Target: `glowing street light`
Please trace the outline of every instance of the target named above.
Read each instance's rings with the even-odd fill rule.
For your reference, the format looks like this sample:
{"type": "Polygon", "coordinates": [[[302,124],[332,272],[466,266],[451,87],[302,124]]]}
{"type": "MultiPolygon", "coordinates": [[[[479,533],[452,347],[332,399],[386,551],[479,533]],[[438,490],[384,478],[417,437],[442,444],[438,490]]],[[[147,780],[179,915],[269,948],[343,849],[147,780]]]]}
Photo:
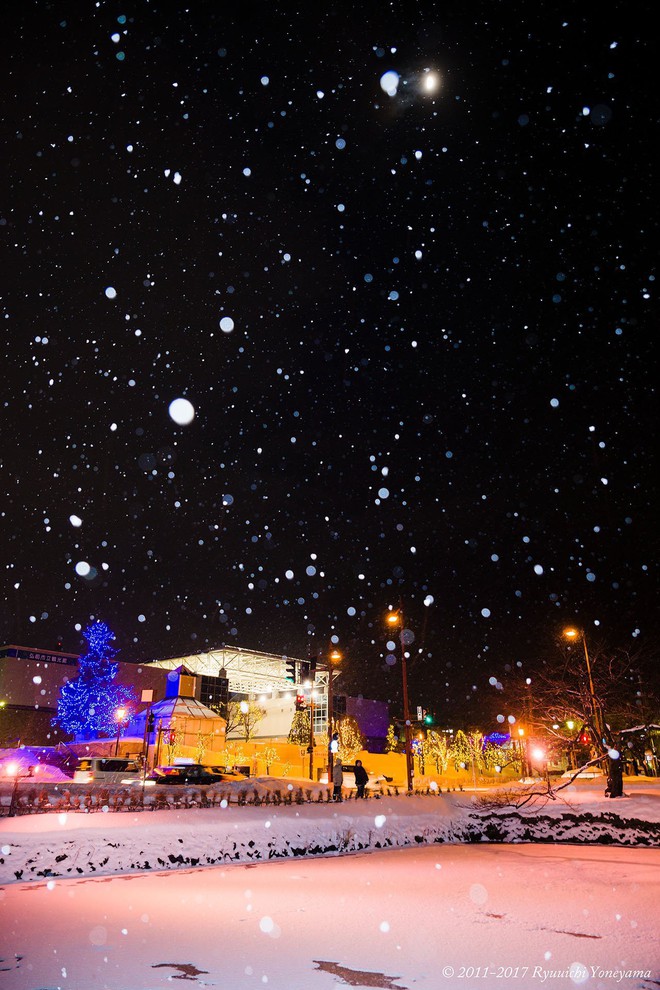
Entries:
{"type": "Polygon", "coordinates": [[[404,633],[404,621],[403,610],[391,611],[386,617],[387,624],[391,627],[399,627],[401,651],[403,697],[403,704],[405,743],[405,748],[407,779],[407,788],[410,793],[413,789],[413,759],[408,690],[407,669],[407,662],[404,633]]]}
{"type": "Polygon", "coordinates": [[[14,777],[14,782],[11,795],[8,817],[15,817],[18,801],[18,789],[20,780],[34,776],[38,768],[34,766],[28,766],[27,770],[23,770],[19,762],[7,764],[7,775],[14,777]]]}
{"type": "Polygon", "coordinates": [[[593,681],[591,664],[584,631],[578,628],[570,627],[563,630],[563,637],[569,641],[581,640],[587,672],[591,706],[593,728],[598,740],[598,747],[601,756],[606,755],[608,768],[607,788],[605,794],[612,798],[623,796],[623,776],[622,765],[619,752],[613,747],[609,728],[605,724],[603,713],[596,695],[593,681]]]}
{"type": "Polygon", "coordinates": [[[520,725],[517,730],[519,741],[519,745],[521,765],[521,772],[523,777],[531,776],[531,769],[529,762],[527,751],[527,741],[525,737],[525,729],[520,725]]]}
{"type": "Polygon", "coordinates": [[[604,732],[604,722],[600,706],[596,697],[592,674],[591,665],[584,630],[573,627],[569,627],[563,630],[563,637],[570,642],[581,640],[583,648],[584,656],[588,677],[588,682],[594,728],[598,737],[599,743],[603,746],[604,732]]]}
{"type": "Polygon", "coordinates": [[[122,725],[126,716],[126,708],[120,707],[115,710],[114,715],[115,720],[117,723],[117,735],[114,756],[118,755],[121,730],[122,725]]]}

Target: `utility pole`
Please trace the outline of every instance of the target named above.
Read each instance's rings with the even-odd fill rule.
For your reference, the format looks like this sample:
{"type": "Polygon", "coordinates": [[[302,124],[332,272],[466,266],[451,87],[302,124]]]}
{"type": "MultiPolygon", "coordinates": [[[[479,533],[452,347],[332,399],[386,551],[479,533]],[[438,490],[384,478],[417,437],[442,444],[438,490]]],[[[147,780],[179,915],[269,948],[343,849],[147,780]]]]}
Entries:
{"type": "Polygon", "coordinates": [[[314,741],[314,703],[313,692],[310,692],[310,705],[309,709],[310,717],[310,729],[308,750],[309,756],[309,775],[310,781],[314,779],[313,773],[314,741]]]}
{"type": "Polygon", "coordinates": [[[608,777],[606,794],[612,798],[623,796],[623,772],[621,756],[613,751],[610,734],[605,724],[604,717],[599,700],[596,694],[593,680],[591,663],[584,628],[566,628],[563,633],[564,638],[570,641],[580,639],[582,644],[587,674],[593,726],[593,730],[597,738],[599,750],[604,750],[607,755],[608,777]]]}
{"type": "Polygon", "coordinates": [[[397,612],[390,612],[387,617],[387,623],[391,626],[399,625],[399,634],[401,649],[401,662],[402,678],[405,748],[407,783],[407,789],[410,794],[413,790],[414,770],[412,747],[412,730],[409,705],[407,668],[407,658],[404,631],[405,627],[403,610],[402,606],[397,612]]]}
{"type": "Polygon", "coordinates": [[[340,661],[343,657],[338,650],[334,650],[330,653],[327,665],[328,673],[327,708],[328,762],[328,783],[331,784],[334,764],[334,751],[333,747],[334,737],[334,727],[333,723],[334,709],[333,687],[334,673],[332,663],[340,661]]]}

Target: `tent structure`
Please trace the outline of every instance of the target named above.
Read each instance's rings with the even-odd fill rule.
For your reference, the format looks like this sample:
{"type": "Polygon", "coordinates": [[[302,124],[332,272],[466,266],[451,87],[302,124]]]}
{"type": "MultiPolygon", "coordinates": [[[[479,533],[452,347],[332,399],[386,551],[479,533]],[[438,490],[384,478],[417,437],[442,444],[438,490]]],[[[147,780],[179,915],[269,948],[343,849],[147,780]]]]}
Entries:
{"type": "Polygon", "coordinates": [[[148,738],[149,751],[161,762],[160,753],[161,747],[176,742],[177,747],[198,747],[203,740],[206,751],[217,751],[225,749],[226,729],[226,719],[194,698],[194,676],[183,666],[168,674],[167,693],[165,698],[146,707],[132,718],[125,735],[148,738]],[[150,747],[156,747],[155,753],[150,747]]]}

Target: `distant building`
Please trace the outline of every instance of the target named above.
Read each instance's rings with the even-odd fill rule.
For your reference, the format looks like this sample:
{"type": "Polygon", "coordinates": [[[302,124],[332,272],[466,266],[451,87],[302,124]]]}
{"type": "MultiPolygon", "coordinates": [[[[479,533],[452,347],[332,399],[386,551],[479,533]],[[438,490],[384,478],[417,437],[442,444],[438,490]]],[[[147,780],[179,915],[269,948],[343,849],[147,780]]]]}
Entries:
{"type": "MultiPolygon", "coordinates": [[[[311,690],[314,696],[314,735],[327,734],[328,704],[328,669],[317,662],[313,687],[309,688],[307,677],[310,661],[245,649],[224,647],[216,650],[151,662],[148,666],[173,671],[182,665],[194,674],[198,680],[194,696],[205,704],[215,704],[228,698],[243,699],[254,698],[264,709],[267,715],[256,727],[255,740],[276,740],[288,737],[295,710],[296,698],[303,694],[309,703],[311,690]]],[[[375,752],[383,751],[389,723],[389,709],[386,703],[364,698],[355,698],[339,694],[335,683],[333,698],[334,718],[346,715],[354,717],[367,741],[367,747],[375,752]]]]}
{"type": "MultiPolygon", "coordinates": [[[[57,712],[57,703],[62,685],[78,676],[78,655],[49,650],[11,645],[0,647],[0,702],[2,714],[0,721],[0,745],[14,746],[20,743],[32,745],[50,745],[71,738],[50,723],[57,712]]],[[[155,701],[166,697],[167,675],[146,665],[119,661],[117,681],[133,687],[139,704],[142,690],[151,688],[155,701]]]]}
{"type": "MultiPolygon", "coordinates": [[[[207,708],[220,705],[230,699],[255,699],[266,711],[266,716],[257,726],[254,741],[285,739],[289,733],[298,696],[303,694],[309,704],[310,688],[307,678],[310,661],[252,650],[224,647],[216,650],[144,663],[120,661],[116,682],[133,687],[137,700],[132,723],[137,734],[144,732],[147,704],[141,700],[143,690],[152,692],[151,706],[178,692],[180,667],[191,675],[184,694],[207,708]]],[[[78,676],[78,655],[16,646],[0,647],[0,700],[4,705],[0,726],[0,745],[16,745],[18,741],[33,745],[52,745],[69,737],[51,725],[62,684],[78,676]]],[[[367,747],[376,753],[383,750],[389,722],[388,706],[382,702],[339,694],[335,682],[333,700],[334,717],[353,716],[367,740],[367,747]]],[[[318,662],[313,687],[314,734],[327,734],[328,700],[328,670],[318,662]]]]}

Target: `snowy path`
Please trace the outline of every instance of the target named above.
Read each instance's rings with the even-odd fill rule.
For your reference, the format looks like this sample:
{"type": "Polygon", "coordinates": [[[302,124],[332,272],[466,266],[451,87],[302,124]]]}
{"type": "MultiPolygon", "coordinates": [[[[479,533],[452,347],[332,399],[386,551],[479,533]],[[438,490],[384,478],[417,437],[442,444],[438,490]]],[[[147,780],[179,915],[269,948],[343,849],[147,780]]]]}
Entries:
{"type": "Polygon", "coordinates": [[[650,987],[660,976],[657,911],[660,900],[660,851],[649,849],[566,846],[442,846],[319,859],[295,860],[154,874],[9,885],[3,891],[0,990],[151,990],[184,984],[233,990],[267,987],[271,990],[327,990],[339,986],[450,990],[454,988],[569,988],[650,987]],[[587,968],[571,977],[552,975],[578,962],[587,968]],[[616,974],[628,970],[650,971],[648,980],[616,974]],[[463,976],[467,967],[481,968],[479,975],[463,976]],[[614,974],[594,977],[591,967],[614,974]]]}

